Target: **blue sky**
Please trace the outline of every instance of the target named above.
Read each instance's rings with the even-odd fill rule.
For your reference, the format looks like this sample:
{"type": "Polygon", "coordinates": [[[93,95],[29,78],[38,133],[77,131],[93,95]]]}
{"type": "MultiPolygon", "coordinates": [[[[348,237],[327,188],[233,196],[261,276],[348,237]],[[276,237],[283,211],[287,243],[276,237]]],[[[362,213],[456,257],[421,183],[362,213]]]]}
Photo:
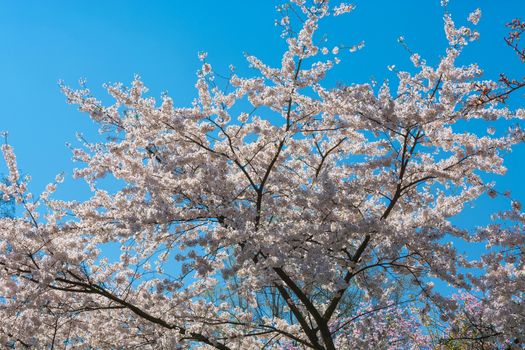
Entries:
{"type": "MultiPolygon", "coordinates": [[[[235,65],[241,74],[254,74],[247,69],[243,53],[248,52],[278,66],[284,45],[274,24],[276,1],[244,0],[216,1],[207,0],[181,1],[96,0],[88,1],[36,1],[0,1],[0,102],[0,130],[9,130],[9,141],[15,148],[22,171],[33,176],[32,188],[37,193],[61,171],[69,178],[74,167],[66,142],[75,142],[75,132],[80,131],[93,136],[97,128],[85,115],[79,114],[74,106],[68,106],[58,87],[58,79],[74,86],[79,78],[84,78],[99,97],[106,98],[101,87],[103,83],[121,81],[128,84],[135,74],[140,74],[154,97],[166,90],[179,106],[189,105],[195,95],[194,85],[199,64],[197,53],[202,50],[209,52],[209,62],[220,72],[226,72],[229,64],[235,65]]],[[[385,68],[394,63],[400,70],[411,67],[407,51],[397,43],[397,38],[403,34],[408,45],[429,62],[436,62],[444,52],[445,40],[442,28],[443,9],[439,5],[439,0],[409,0],[402,1],[380,0],[355,0],[356,10],[348,15],[328,21],[320,32],[328,35],[329,45],[354,45],[364,40],[367,46],[356,54],[343,56],[343,62],[327,77],[327,84],[394,80],[394,75],[385,68]]],[[[521,0],[451,0],[449,8],[456,22],[464,23],[468,13],[479,6],[484,13],[478,28],[482,38],[466,49],[462,63],[478,62],[488,78],[495,78],[501,71],[518,78],[525,76],[525,64],[519,62],[502,40],[506,33],[505,23],[516,17],[525,18],[525,2],[521,0]]],[[[515,197],[525,201],[525,190],[521,184],[525,173],[525,146],[518,147],[508,158],[508,176],[497,179],[501,191],[512,189],[515,197]]],[[[486,219],[490,211],[501,206],[506,201],[483,198],[476,205],[476,211],[468,211],[460,218],[466,225],[486,219]]],[[[88,195],[87,188],[78,181],[68,179],[58,192],[59,197],[69,199],[84,198],[88,195]]],[[[525,105],[522,91],[511,100],[512,106],[525,105]]]]}

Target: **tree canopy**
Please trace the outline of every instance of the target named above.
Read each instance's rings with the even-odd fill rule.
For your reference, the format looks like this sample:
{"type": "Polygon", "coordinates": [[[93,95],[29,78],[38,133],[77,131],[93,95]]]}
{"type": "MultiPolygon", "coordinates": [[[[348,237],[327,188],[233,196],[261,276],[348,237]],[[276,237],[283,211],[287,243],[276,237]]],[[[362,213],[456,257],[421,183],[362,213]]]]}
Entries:
{"type": "MultiPolygon", "coordinates": [[[[520,203],[485,181],[484,174],[504,174],[503,156],[525,137],[520,126],[525,110],[509,108],[505,102],[510,93],[524,86],[525,82],[503,76],[499,81],[485,80],[477,64],[463,65],[456,63],[464,47],[479,36],[474,28],[482,14],[478,8],[468,17],[469,25],[457,26],[447,12],[443,18],[448,47],[434,67],[416,53],[412,54],[413,71],[397,71],[397,81],[375,86],[371,84],[342,84],[331,89],[322,85],[324,76],[341,59],[340,48],[325,48],[317,33],[325,18],[351,12],[354,6],[340,2],[294,0],[280,7],[282,35],[287,44],[280,67],[270,67],[253,55],[245,57],[255,72],[254,77],[218,76],[202,52],[196,87],[198,96],[191,107],[177,107],[167,94],[155,100],[137,76],[129,88],[119,83],[106,86],[115,103],[106,106],[85,85],[77,89],[61,86],[68,100],[98,123],[105,139],[73,150],[75,160],[81,164],[74,175],[89,182],[93,194],[87,201],[63,201],[51,198],[62,176],[36,197],[27,190],[28,178],[20,176],[12,146],[1,146],[10,175],[0,186],[4,201],[15,201],[19,215],[0,218],[0,342],[12,348],[145,349],[502,349],[521,348],[525,330],[524,216],[520,203]],[[496,214],[492,225],[471,230],[455,225],[451,219],[484,193],[509,197],[510,210],[496,214]],[[483,248],[479,258],[457,251],[455,242],[483,248]],[[118,179],[118,189],[102,187],[97,180],[104,178],[118,179]],[[469,129],[468,122],[474,120],[484,128],[469,129]],[[493,121],[507,119],[504,129],[493,121]],[[108,252],[117,245],[120,256],[108,252]],[[453,294],[440,285],[453,287],[453,294]]],[[[517,38],[524,28],[515,21],[507,43],[523,56],[517,38]]],[[[346,50],[361,50],[361,43],[346,50]]]]}

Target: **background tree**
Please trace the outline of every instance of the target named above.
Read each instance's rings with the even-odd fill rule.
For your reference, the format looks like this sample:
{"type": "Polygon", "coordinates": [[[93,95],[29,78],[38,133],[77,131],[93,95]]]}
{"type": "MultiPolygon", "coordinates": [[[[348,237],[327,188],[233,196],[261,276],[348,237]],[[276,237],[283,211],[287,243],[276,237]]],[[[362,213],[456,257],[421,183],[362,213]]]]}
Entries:
{"type": "MultiPolygon", "coordinates": [[[[352,84],[329,89],[320,84],[328,71],[342,59],[342,48],[325,48],[317,39],[318,26],[327,17],[352,11],[352,5],[316,0],[312,3],[296,0],[281,6],[283,36],[288,44],[279,68],[271,68],[252,55],[246,58],[258,75],[244,79],[231,72],[226,89],[218,89],[215,73],[202,52],[197,84],[198,97],[190,108],[176,108],[167,95],[157,104],[137,76],[128,89],[121,84],[106,86],[115,103],[106,107],[84,86],[77,90],[62,86],[67,99],[99,124],[107,139],[74,150],[74,158],[84,165],[74,174],[90,183],[94,194],[85,202],[67,202],[49,199],[60,177],[35,200],[20,176],[11,146],[2,146],[9,173],[9,183],[0,185],[0,191],[25,210],[17,219],[0,218],[1,341],[17,348],[44,348],[247,349],[423,349],[457,343],[505,348],[515,343],[524,331],[522,296],[524,239],[519,202],[500,218],[514,220],[516,226],[495,224],[473,232],[454,225],[450,220],[483,193],[498,194],[491,183],[485,183],[483,173],[504,174],[503,155],[524,138],[520,127],[496,124],[497,119],[522,120],[524,110],[513,111],[504,105],[506,95],[522,87],[484,79],[478,65],[457,66],[457,60],[464,47],[479,36],[473,28],[456,26],[448,13],[443,20],[449,46],[435,67],[428,64],[418,53],[412,53],[413,72],[398,71],[396,84],[352,84]],[[488,244],[479,260],[456,251],[453,242],[488,244]],[[484,316],[483,327],[468,315],[470,298],[478,299],[484,316]],[[103,189],[97,180],[105,177],[119,179],[119,189],[103,189]],[[460,300],[434,284],[447,284],[469,296],[460,300]],[[484,129],[466,129],[472,119],[484,125],[484,129]],[[108,247],[116,244],[122,253],[116,258],[108,247]]],[[[477,9],[468,18],[475,26],[481,14],[477,9]]]]}

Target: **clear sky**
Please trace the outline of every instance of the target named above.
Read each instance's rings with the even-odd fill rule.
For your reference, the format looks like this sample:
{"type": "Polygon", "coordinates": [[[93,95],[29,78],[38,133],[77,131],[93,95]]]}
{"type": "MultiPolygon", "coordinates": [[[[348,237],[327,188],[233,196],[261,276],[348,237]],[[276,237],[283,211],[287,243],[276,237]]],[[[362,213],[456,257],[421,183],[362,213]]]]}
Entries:
{"type": "MultiPolygon", "coordinates": [[[[37,193],[62,170],[69,179],[74,166],[66,142],[75,142],[75,132],[80,131],[93,136],[96,129],[87,117],[66,104],[57,84],[59,79],[74,87],[79,78],[85,78],[99,97],[106,98],[101,87],[102,83],[121,81],[128,84],[135,74],[140,74],[154,97],[166,90],[180,106],[188,106],[195,95],[194,85],[199,64],[197,53],[202,50],[209,52],[209,61],[218,72],[226,72],[229,64],[237,66],[241,74],[254,74],[247,69],[243,53],[249,52],[274,65],[279,64],[284,45],[274,24],[276,1],[246,0],[213,1],[209,0],[177,1],[99,0],[83,1],[0,1],[0,130],[9,130],[9,141],[15,148],[22,171],[33,176],[32,188],[37,193]]],[[[343,61],[328,77],[327,84],[395,80],[394,75],[386,69],[393,63],[402,70],[411,67],[407,52],[396,41],[402,34],[411,49],[430,62],[435,62],[444,51],[443,12],[438,0],[355,0],[356,10],[348,15],[331,20],[319,31],[328,35],[329,45],[354,45],[364,40],[367,46],[358,53],[343,55],[343,61]]],[[[501,71],[517,78],[525,76],[525,65],[518,60],[502,40],[506,33],[505,23],[517,17],[525,18],[525,0],[451,0],[449,9],[457,23],[464,23],[468,13],[480,6],[484,14],[478,27],[482,38],[467,48],[462,63],[478,62],[488,78],[496,78],[501,71]]],[[[525,201],[525,147],[520,146],[508,158],[508,177],[497,179],[500,191],[512,189],[515,197],[525,201]]],[[[460,216],[465,225],[485,221],[489,212],[504,201],[483,198],[475,204],[477,209],[460,216]]],[[[67,180],[58,193],[62,199],[86,198],[86,187],[77,181],[67,180]]],[[[513,106],[525,105],[522,91],[511,100],[513,106]]]]}

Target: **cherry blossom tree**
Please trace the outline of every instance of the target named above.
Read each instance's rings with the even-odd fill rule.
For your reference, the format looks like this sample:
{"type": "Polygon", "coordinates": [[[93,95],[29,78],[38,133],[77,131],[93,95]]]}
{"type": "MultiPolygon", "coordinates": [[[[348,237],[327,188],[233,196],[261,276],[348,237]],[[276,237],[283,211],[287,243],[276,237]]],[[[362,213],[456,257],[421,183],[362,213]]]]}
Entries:
{"type": "MultiPolygon", "coordinates": [[[[484,174],[504,174],[503,156],[525,136],[518,123],[525,115],[524,110],[511,110],[504,104],[506,96],[524,84],[485,80],[477,64],[457,65],[457,60],[464,47],[479,36],[472,27],[456,25],[448,13],[443,18],[448,47],[435,67],[416,53],[412,54],[413,71],[398,71],[396,83],[343,85],[333,88],[323,87],[323,78],[344,56],[342,48],[328,48],[317,42],[318,27],[327,17],[341,15],[354,9],[350,4],[295,0],[280,7],[282,34],[287,44],[280,67],[270,67],[253,55],[246,58],[257,75],[245,78],[231,72],[226,90],[218,87],[217,77],[203,52],[196,86],[198,96],[191,107],[176,107],[167,95],[155,101],[137,76],[129,88],[121,84],[106,86],[115,103],[106,107],[83,85],[78,89],[61,86],[68,100],[98,123],[105,139],[72,150],[80,166],[74,175],[87,181],[92,189],[91,199],[81,202],[52,199],[61,175],[36,197],[27,190],[29,178],[20,176],[12,146],[1,146],[10,175],[0,188],[5,200],[16,201],[18,217],[0,219],[0,343],[11,348],[147,349],[402,349],[499,348],[519,347],[525,330],[524,215],[517,200],[489,226],[472,231],[455,225],[450,220],[483,194],[499,195],[493,183],[486,183],[484,174]],[[453,246],[456,241],[487,246],[479,260],[458,252],[453,246]],[[486,131],[464,129],[471,120],[484,124],[486,131]],[[116,178],[118,185],[104,189],[99,179],[116,178]],[[436,285],[450,285],[458,294],[452,295],[436,285]],[[513,120],[502,128],[499,119],[513,120]],[[112,253],[117,245],[121,255],[112,253]]],[[[473,27],[482,13],[478,9],[468,17],[473,27]]],[[[348,51],[356,51],[364,45],[358,43],[348,51]]]]}

